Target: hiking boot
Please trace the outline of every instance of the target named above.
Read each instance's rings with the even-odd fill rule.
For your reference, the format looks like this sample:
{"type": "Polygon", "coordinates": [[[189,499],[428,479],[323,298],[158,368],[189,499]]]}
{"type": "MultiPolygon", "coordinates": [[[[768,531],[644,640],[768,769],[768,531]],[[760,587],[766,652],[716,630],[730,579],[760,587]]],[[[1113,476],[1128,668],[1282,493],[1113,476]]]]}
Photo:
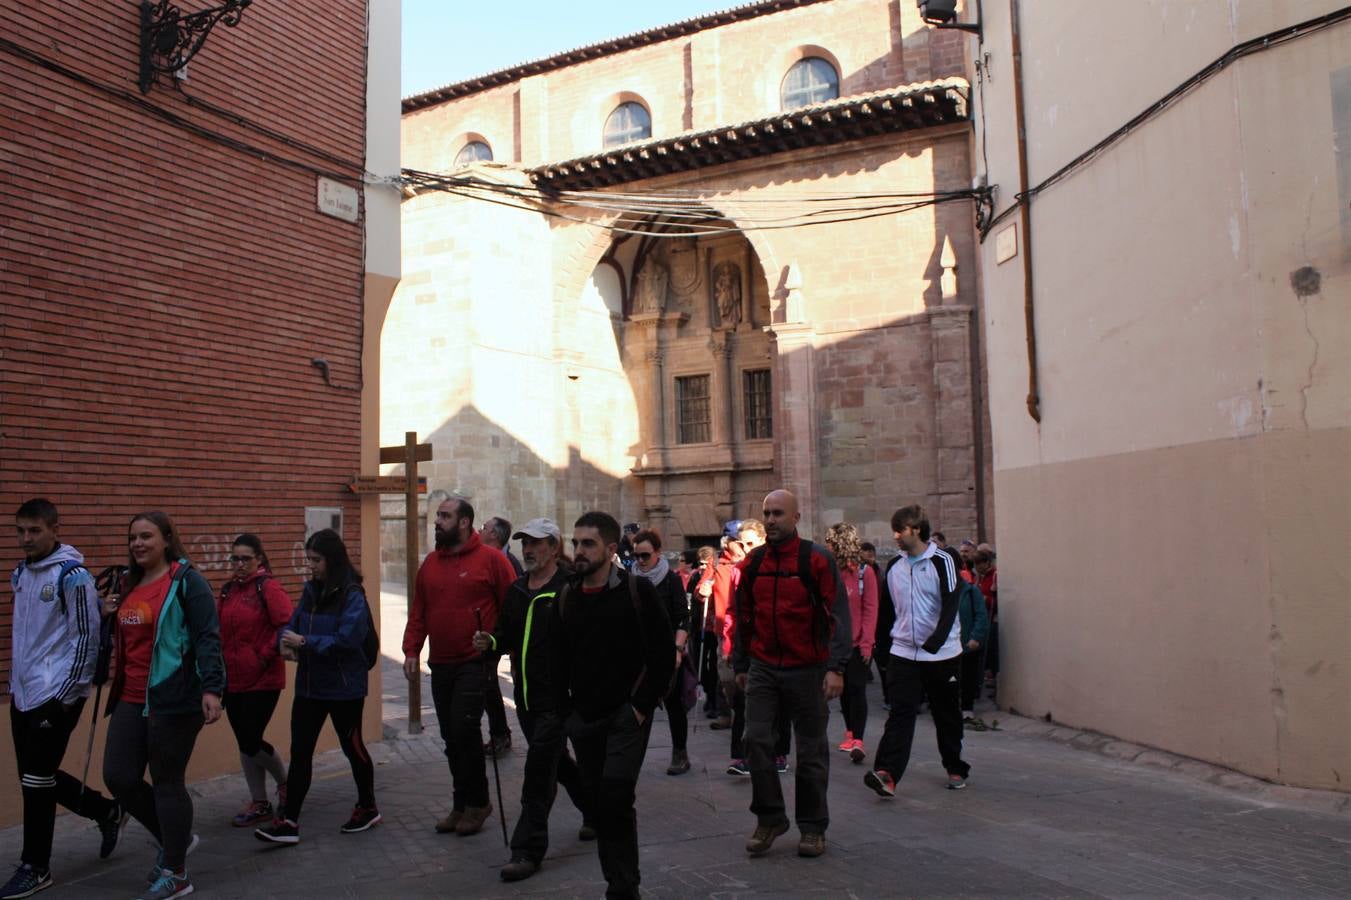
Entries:
{"type": "Polygon", "coordinates": [[[271,820],[276,817],[271,803],[264,800],[251,802],[232,818],[231,823],[233,827],[247,827],[262,822],[271,820]]]}
{"type": "Polygon", "coordinates": [[[750,777],[750,771],[746,760],[737,758],[732,760],[726,770],[726,774],[735,776],[746,777],[750,777]]]}
{"type": "MultiPolygon", "coordinates": [[[[161,876],[164,869],[163,863],[164,859],[163,848],[161,847],[157,851],[156,863],[147,876],[147,884],[153,885],[161,876]]],[[[199,834],[193,833],[191,837],[189,844],[185,852],[185,856],[189,855],[200,845],[200,838],[199,834]]]]}
{"type": "Polygon", "coordinates": [[[19,865],[13,874],[0,891],[0,897],[4,900],[18,900],[32,895],[51,886],[53,881],[49,870],[40,872],[27,864],[19,865]]]}
{"type": "Polygon", "coordinates": [[[580,828],[578,834],[578,839],[582,841],[593,841],[597,839],[597,833],[595,829],[592,825],[584,823],[580,828]]]}
{"type": "Polygon", "coordinates": [[[141,893],[140,900],[167,900],[174,897],[184,896],[192,893],[194,889],[186,874],[186,869],[181,874],[167,868],[161,870],[160,874],[149,887],[147,891],[141,893]]]}
{"type": "Polygon", "coordinates": [[[490,803],[480,807],[468,807],[464,810],[460,819],[455,828],[455,833],[460,836],[468,836],[478,833],[482,828],[486,820],[494,810],[490,803]]]}
{"type": "Polygon", "coordinates": [[[435,832],[442,834],[453,833],[463,815],[463,810],[453,810],[446,816],[435,823],[435,832]]]}
{"type": "Polygon", "coordinates": [[[277,818],[269,825],[256,829],[254,833],[257,839],[266,842],[290,845],[299,843],[300,838],[298,824],[294,821],[282,818],[277,818]]]}
{"type": "Polygon", "coordinates": [[[972,715],[966,715],[963,720],[964,727],[973,731],[980,732],[988,730],[988,726],[979,718],[972,715]]]}
{"type": "Polygon", "coordinates": [[[519,856],[513,856],[509,862],[500,870],[500,879],[505,882],[511,882],[520,881],[530,877],[538,871],[541,863],[519,856]]]}
{"type": "Polygon", "coordinates": [[[671,762],[667,770],[668,775],[675,776],[687,773],[691,767],[687,751],[683,750],[673,750],[671,762]]]}
{"type": "Polygon", "coordinates": [[[952,790],[961,790],[966,788],[967,784],[967,779],[963,776],[955,774],[949,774],[948,778],[947,789],[952,790]]]}
{"type": "Polygon", "coordinates": [[[100,859],[106,859],[113,853],[119,842],[122,831],[128,819],[129,815],[120,804],[115,804],[111,810],[108,817],[98,822],[98,827],[101,835],[100,846],[98,855],[100,859]]]}
{"type": "Polygon", "coordinates": [[[375,806],[365,807],[358,804],[354,806],[352,813],[347,822],[340,827],[340,832],[351,834],[365,831],[382,821],[382,817],[375,806]]]}
{"type": "Polygon", "coordinates": [[[732,722],[731,716],[725,715],[720,715],[708,726],[713,730],[725,730],[731,728],[732,722]]]}
{"type": "Polygon", "coordinates": [[[782,775],[789,772],[789,764],[786,756],[775,756],[775,768],[777,773],[782,775]]]}
{"type": "Polygon", "coordinates": [[[746,852],[752,855],[760,855],[766,853],[771,847],[777,837],[785,833],[788,829],[788,824],[784,822],[773,825],[759,825],[747,841],[745,846],[746,852]]]}
{"type": "Polygon", "coordinates": [[[512,742],[511,733],[502,735],[494,736],[484,743],[484,752],[486,757],[499,759],[512,750],[512,742]]]}
{"type": "Polygon", "coordinates": [[[823,855],[826,849],[826,841],[823,833],[817,832],[802,832],[797,850],[798,856],[813,858],[823,855]]]}
{"type": "Polygon", "coordinates": [[[884,798],[893,798],[895,793],[895,781],[887,770],[877,769],[867,773],[864,778],[864,784],[884,798]]]}
{"type": "Polygon", "coordinates": [[[846,730],[844,740],[839,744],[837,749],[847,753],[851,752],[854,742],[853,734],[852,731],[846,730]]]}
{"type": "Polygon", "coordinates": [[[855,764],[862,764],[866,757],[866,751],[863,743],[861,739],[853,739],[849,752],[851,762],[855,764]]]}

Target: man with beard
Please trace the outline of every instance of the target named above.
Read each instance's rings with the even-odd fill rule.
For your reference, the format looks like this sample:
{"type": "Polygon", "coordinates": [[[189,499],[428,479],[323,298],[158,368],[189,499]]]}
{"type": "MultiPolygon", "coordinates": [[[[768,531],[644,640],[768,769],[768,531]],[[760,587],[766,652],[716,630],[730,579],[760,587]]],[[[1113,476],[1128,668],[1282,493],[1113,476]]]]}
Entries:
{"type": "Polygon", "coordinates": [[[500,551],[485,545],[473,527],[474,510],[466,499],[450,498],[441,503],[435,515],[435,551],[424,560],[417,574],[403,642],[405,675],[411,680],[420,676],[419,657],[424,641],[430,640],[429,660],[433,701],[452,777],[453,803],[451,812],[435,824],[437,833],[476,834],[492,811],[479,726],[484,707],[484,663],[472,644],[477,620],[488,630],[495,626],[500,605],[516,575],[510,563],[500,551]]]}
{"type": "Polygon", "coordinates": [[[586,802],[592,805],[602,870],[607,882],[607,898],[639,897],[639,852],[634,806],[636,785],[648,744],[653,710],[666,693],[674,670],[675,646],[672,626],[648,579],[631,575],[614,561],[620,540],[619,522],[604,512],[587,512],[574,523],[574,579],[565,588],[555,607],[555,637],[551,651],[555,672],[552,682],[568,715],[567,731],[577,752],[586,802]]]}
{"type": "Polygon", "coordinates": [[[532,520],[513,536],[520,540],[526,573],[509,589],[493,633],[478,631],[474,636],[474,647],[481,652],[509,653],[512,667],[515,705],[519,723],[528,743],[521,797],[522,810],[511,840],[511,859],[500,871],[501,880],[510,882],[525,879],[537,872],[548,849],[548,820],[558,784],[563,786],[583,816],[582,840],[594,839],[595,834],[581,790],[580,774],[576,763],[567,752],[556,692],[551,683],[552,633],[557,624],[552,613],[567,576],[560,567],[561,534],[557,525],[547,517],[532,520]]]}

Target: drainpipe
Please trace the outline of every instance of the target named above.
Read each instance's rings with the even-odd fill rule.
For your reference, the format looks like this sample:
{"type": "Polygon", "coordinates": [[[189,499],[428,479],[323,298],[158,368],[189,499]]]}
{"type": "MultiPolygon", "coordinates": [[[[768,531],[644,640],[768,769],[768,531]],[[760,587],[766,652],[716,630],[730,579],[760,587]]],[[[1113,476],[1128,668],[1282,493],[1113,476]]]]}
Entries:
{"type": "Polygon", "coordinates": [[[1026,399],[1027,411],[1034,421],[1041,423],[1034,311],[1032,252],[1032,236],[1030,210],[1031,198],[1027,193],[1029,185],[1023,91],[1019,19],[1019,0],[1010,0],[1010,11],[1012,46],[1012,62],[1017,132],[1020,213],[1023,245],[1022,249],[1025,307],[1025,325],[1028,365],[1028,394],[1026,399]]]}

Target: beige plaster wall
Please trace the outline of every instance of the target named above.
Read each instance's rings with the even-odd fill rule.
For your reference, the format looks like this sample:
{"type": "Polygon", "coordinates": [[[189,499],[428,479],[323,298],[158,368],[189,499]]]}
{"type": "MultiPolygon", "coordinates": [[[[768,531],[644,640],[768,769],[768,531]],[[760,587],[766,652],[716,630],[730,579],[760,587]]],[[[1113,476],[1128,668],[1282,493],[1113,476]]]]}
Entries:
{"type": "MultiPolygon", "coordinates": [[[[980,247],[989,361],[1006,668],[1000,697],[1019,710],[1101,730],[1291,783],[1345,789],[1351,749],[1345,644],[1351,629],[1347,550],[1351,548],[1351,460],[1345,437],[1351,422],[1351,359],[1331,350],[1351,337],[1348,237],[1339,226],[1330,74],[1351,60],[1351,25],[1344,24],[1240,60],[1032,202],[1032,228],[1041,424],[1028,417],[1022,257],[996,264],[994,234],[980,247]],[[1319,272],[1321,289],[1300,295],[1291,275],[1306,266],[1319,272]]],[[[1079,15],[1064,5],[1021,3],[1030,180],[1035,184],[1235,43],[1333,10],[1335,2],[1149,3],[1079,15]]],[[[1007,6],[986,3],[986,44],[995,77],[984,86],[990,175],[1003,209],[1017,189],[1007,6]]]]}

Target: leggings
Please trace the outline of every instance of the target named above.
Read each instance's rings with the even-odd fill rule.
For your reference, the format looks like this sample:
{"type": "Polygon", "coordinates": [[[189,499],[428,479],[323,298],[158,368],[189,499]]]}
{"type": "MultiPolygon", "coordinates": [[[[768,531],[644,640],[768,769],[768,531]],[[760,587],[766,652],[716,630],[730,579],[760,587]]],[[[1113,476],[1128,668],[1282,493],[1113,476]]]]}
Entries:
{"type": "Polygon", "coordinates": [[[867,668],[863,663],[861,652],[856,646],[851,655],[844,674],[843,692],[840,698],[841,707],[847,730],[851,732],[854,739],[863,740],[867,722],[867,701],[866,696],[867,668]]]}
{"type": "Polygon", "coordinates": [[[143,705],[119,701],[113,708],[108,728],[103,769],[104,781],[119,802],[162,845],[162,867],[177,871],[182,870],[192,831],[193,805],[185,785],[185,771],[204,720],[200,712],[178,715],[143,715],[143,705]],[[142,779],[148,766],[153,787],[142,779]]]}
{"type": "Polygon", "coordinates": [[[250,691],[238,693],[227,693],[223,701],[228,720],[237,742],[241,754],[251,757],[262,751],[269,755],[275,754],[274,747],[263,738],[264,732],[273,714],[281,691],[250,691]]]}
{"type": "Polygon", "coordinates": [[[362,713],[365,697],[342,700],[321,700],[296,695],[291,712],[291,755],[285,817],[296,823],[312,781],[313,756],[319,733],[326,719],[331,718],[342,750],[349,762],[358,792],[358,805],[367,808],[375,808],[374,785],[374,767],[361,736],[362,713]]]}

